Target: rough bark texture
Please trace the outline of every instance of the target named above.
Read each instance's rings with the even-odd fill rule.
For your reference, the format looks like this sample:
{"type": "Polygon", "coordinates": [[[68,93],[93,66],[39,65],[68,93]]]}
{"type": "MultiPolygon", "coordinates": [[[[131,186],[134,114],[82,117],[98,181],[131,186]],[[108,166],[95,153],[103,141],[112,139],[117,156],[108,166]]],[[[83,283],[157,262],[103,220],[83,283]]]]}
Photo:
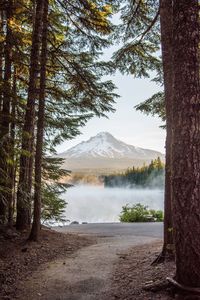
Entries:
{"type": "Polygon", "coordinates": [[[15,188],[15,178],[16,174],[15,169],[16,171],[15,154],[15,126],[16,111],[17,101],[17,83],[16,72],[16,68],[14,67],[13,77],[12,92],[11,114],[10,134],[10,148],[9,146],[10,153],[10,158],[13,163],[10,165],[9,170],[9,178],[10,176],[9,184],[9,188],[11,192],[9,193],[8,198],[8,221],[9,225],[12,225],[13,221],[14,207],[14,200],[15,194],[14,196],[15,188]]]}
{"type": "Polygon", "coordinates": [[[10,122],[10,110],[12,93],[11,90],[11,80],[12,72],[11,74],[12,60],[12,49],[13,45],[12,38],[12,30],[10,25],[10,21],[12,17],[13,11],[13,1],[8,1],[6,8],[6,35],[4,57],[5,61],[4,68],[5,68],[4,73],[3,83],[2,100],[2,106],[0,124],[0,139],[1,143],[0,148],[1,146],[0,153],[0,222],[5,223],[7,222],[8,214],[7,206],[8,197],[11,192],[10,187],[10,181],[8,159],[9,161],[9,136],[10,132],[9,128],[10,122]]]}
{"type": "MultiPolygon", "coordinates": [[[[0,50],[0,124],[2,124],[2,114],[3,96],[3,61],[4,45],[5,44],[1,43],[0,50]]],[[[6,215],[6,208],[5,204],[3,200],[3,196],[1,190],[0,191],[0,223],[5,221],[4,220],[6,215]]],[[[0,27],[1,33],[3,36],[4,24],[4,12],[5,11],[1,10],[0,15],[0,27]]],[[[3,188],[3,179],[4,178],[0,179],[0,187],[2,186],[3,188]]],[[[3,177],[3,174],[1,174],[3,170],[1,171],[0,169],[0,176],[3,177]]],[[[2,137],[1,129],[0,127],[0,134],[2,137]]]]}
{"type": "Polygon", "coordinates": [[[31,134],[32,139],[31,142],[30,147],[32,155],[29,158],[28,176],[27,183],[27,194],[29,195],[29,199],[27,215],[27,224],[29,228],[31,224],[32,212],[33,194],[33,189],[34,165],[34,161],[35,157],[34,157],[33,153],[35,153],[35,123],[37,122],[34,122],[33,130],[31,134]]]}
{"type": "Polygon", "coordinates": [[[165,104],[166,116],[166,129],[167,133],[166,138],[166,153],[165,176],[165,188],[164,211],[165,218],[164,223],[164,241],[162,254],[163,260],[167,254],[167,256],[173,256],[173,234],[172,227],[173,229],[172,220],[172,214],[171,191],[171,156],[172,134],[172,114],[171,110],[173,93],[173,62],[172,35],[173,31],[172,16],[172,0],[160,0],[160,15],[161,33],[162,55],[163,68],[164,80],[165,104]]]}
{"type": "Polygon", "coordinates": [[[198,54],[199,48],[199,7],[198,0],[174,0],[173,11],[173,24],[174,80],[173,115],[173,145],[172,149],[173,167],[172,171],[173,205],[173,216],[176,256],[176,280],[181,284],[193,287],[200,287],[200,210],[200,113],[200,95],[199,72],[199,58],[198,54]]]}
{"type": "Polygon", "coordinates": [[[20,159],[20,167],[19,182],[17,196],[17,214],[16,227],[18,230],[22,230],[29,226],[30,222],[30,202],[31,196],[29,192],[30,190],[29,184],[30,164],[30,155],[33,155],[32,142],[34,137],[33,132],[34,132],[35,110],[35,102],[37,95],[37,77],[39,66],[39,54],[41,37],[42,23],[43,0],[38,0],[36,3],[36,16],[33,33],[32,42],[31,56],[30,61],[30,67],[29,84],[27,106],[25,117],[25,121],[23,130],[22,147],[22,153],[20,159]]]}
{"type": "MultiPolygon", "coordinates": [[[[29,167],[27,183],[28,190],[27,192],[29,196],[30,194],[29,201],[29,207],[27,219],[28,219],[28,226],[32,225],[31,224],[31,220],[32,216],[31,217],[32,212],[31,209],[33,201],[33,179],[34,173],[33,175],[34,167],[34,160],[35,158],[32,154],[29,159],[29,167]]],[[[32,136],[32,138],[30,148],[32,153],[35,153],[35,126],[36,122],[34,122],[33,130],[31,134],[32,136]]],[[[33,0],[32,3],[33,8],[32,17],[32,24],[33,28],[35,26],[36,14],[36,0],[33,0]]]]}
{"type": "Polygon", "coordinates": [[[44,128],[45,112],[45,100],[46,78],[46,74],[47,52],[47,41],[48,19],[48,7],[49,3],[48,0],[44,0],[43,24],[42,41],[41,61],[40,63],[41,67],[40,78],[40,83],[39,106],[38,110],[37,133],[36,147],[35,166],[35,180],[34,203],[34,209],[33,222],[30,236],[30,240],[37,241],[39,236],[40,229],[41,207],[41,191],[42,169],[43,145],[44,128]]]}
{"type": "MultiPolygon", "coordinates": [[[[0,112],[2,108],[2,103],[3,99],[2,94],[3,88],[2,90],[3,78],[3,58],[4,48],[4,44],[2,41],[0,44],[0,112]]],[[[3,10],[0,10],[0,36],[3,36],[4,32],[3,29],[4,31],[4,23],[3,25],[4,18],[4,14],[3,10]]]]}

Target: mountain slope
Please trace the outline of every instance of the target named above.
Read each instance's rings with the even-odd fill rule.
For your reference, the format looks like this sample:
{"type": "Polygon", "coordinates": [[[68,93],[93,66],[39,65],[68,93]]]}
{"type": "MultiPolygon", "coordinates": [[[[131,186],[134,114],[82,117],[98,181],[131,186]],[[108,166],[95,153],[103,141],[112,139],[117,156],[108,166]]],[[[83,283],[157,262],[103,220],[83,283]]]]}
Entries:
{"type": "Polygon", "coordinates": [[[90,169],[125,169],[134,165],[139,166],[146,162],[147,163],[159,156],[163,161],[164,157],[162,153],[155,151],[141,148],[129,145],[117,139],[109,133],[105,132],[101,132],[94,137],[92,137],[87,141],[81,142],[81,143],[58,155],[58,156],[66,159],[65,167],[73,170],[90,169]]]}
{"type": "Polygon", "coordinates": [[[101,132],[94,137],[92,137],[87,141],[81,143],[58,155],[66,158],[85,158],[83,157],[92,158],[130,158],[141,159],[145,158],[149,159],[159,157],[164,155],[159,152],[155,151],[141,148],[130,145],[118,140],[109,133],[105,132],[101,132]]]}

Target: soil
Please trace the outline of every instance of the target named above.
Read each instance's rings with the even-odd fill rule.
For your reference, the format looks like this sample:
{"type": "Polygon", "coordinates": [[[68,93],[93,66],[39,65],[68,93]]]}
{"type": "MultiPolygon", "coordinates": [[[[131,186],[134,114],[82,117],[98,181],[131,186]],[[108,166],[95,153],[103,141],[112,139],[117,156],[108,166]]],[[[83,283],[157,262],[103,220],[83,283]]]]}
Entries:
{"type": "MultiPolygon", "coordinates": [[[[159,299],[166,300],[170,300],[177,296],[175,291],[168,283],[166,279],[168,277],[173,277],[175,270],[175,266],[174,261],[166,261],[165,263],[159,264],[152,266],[151,264],[155,259],[161,251],[162,243],[160,242],[155,242],[147,245],[137,246],[120,256],[118,261],[116,262],[113,274],[112,283],[112,288],[110,292],[108,299],[112,300],[116,299],[125,300],[154,300],[159,299]]],[[[182,300],[185,298],[179,298],[182,300]]]]}
{"type": "Polygon", "coordinates": [[[110,296],[108,295],[112,285],[111,277],[114,264],[123,251],[127,251],[131,246],[147,243],[158,239],[153,239],[148,237],[124,236],[97,236],[97,243],[80,249],[76,252],[71,254],[70,257],[58,259],[45,265],[32,274],[31,278],[24,283],[23,290],[20,294],[20,300],[27,300],[27,295],[29,300],[33,300],[37,299],[44,300],[53,300],[57,299],[62,300],[108,300],[110,296]]]}
{"type": "Polygon", "coordinates": [[[112,279],[112,287],[108,296],[107,299],[112,300],[155,300],[159,299],[166,300],[170,300],[174,299],[179,300],[200,300],[200,295],[197,295],[178,290],[165,279],[169,277],[173,278],[175,273],[175,262],[172,260],[167,260],[163,263],[155,265],[152,264],[160,253],[162,247],[162,243],[158,242],[153,243],[135,247],[120,256],[118,261],[116,262],[112,279]]]}
{"type": "Polygon", "coordinates": [[[4,234],[0,241],[0,299],[41,300],[118,300],[155,300],[159,299],[166,300],[176,299],[183,300],[198,300],[198,296],[186,295],[178,295],[176,290],[171,287],[166,280],[166,277],[173,277],[175,268],[173,260],[155,266],[151,266],[152,262],[161,250],[162,242],[157,239],[153,239],[142,237],[124,237],[120,236],[116,237],[85,237],[81,235],[65,234],[60,233],[49,230],[42,230],[41,243],[30,243],[26,241],[27,235],[26,233],[20,235],[16,232],[10,232],[7,236],[4,234]]]}
{"type": "Polygon", "coordinates": [[[43,229],[41,232],[40,242],[36,243],[27,241],[28,233],[26,232],[20,233],[12,229],[0,227],[0,299],[12,300],[17,298],[21,300],[20,295],[27,278],[31,277],[35,270],[56,259],[64,257],[66,258],[79,249],[83,247],[88,246],[96,242],[95,238],[85,237],[77,237],[77,235],[60,233],[47,229],[43,229]]]}

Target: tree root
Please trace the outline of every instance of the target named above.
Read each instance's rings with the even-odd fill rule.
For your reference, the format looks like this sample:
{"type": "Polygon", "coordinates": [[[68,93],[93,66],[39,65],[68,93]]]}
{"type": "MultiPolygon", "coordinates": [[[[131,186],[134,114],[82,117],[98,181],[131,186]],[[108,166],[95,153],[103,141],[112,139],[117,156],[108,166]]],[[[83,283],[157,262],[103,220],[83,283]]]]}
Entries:
{"type": "Polygon", "coordinates": [[[170,286],[169,282],[165,281],[158,281],[160,282],[155,282],[151,284],[145,285],[147,286],[142,287],[142,289],[146,291],[157,292],[164,290],[170,286]]]}
{"type": "Polygon", "coordinates": [[[164,245],[163,248],[161,252],[151,264],[153,267],[153,265],[157,265],[163,263],[167,260],[174,260],[174,253],[171,249],[167,249],[164,245]]]}
{"type": "Polygon", "coordinates": [[[200,295],[200,288],[191,287],[185,286],[179,283],[175,280],[171,278],[167,277],[167,279],[166,277],[167,281],[175,287],[181,290],[181,291],[188,292],[198,295],[200,295]]]}
{"type": "Polygon", "coordinates": [[[151,264],[152,266],[155,265],[160,264],[164,262],[166,258],[165,255],[166,254],[162,252],[164,251],[162,251],[151,264]]]}

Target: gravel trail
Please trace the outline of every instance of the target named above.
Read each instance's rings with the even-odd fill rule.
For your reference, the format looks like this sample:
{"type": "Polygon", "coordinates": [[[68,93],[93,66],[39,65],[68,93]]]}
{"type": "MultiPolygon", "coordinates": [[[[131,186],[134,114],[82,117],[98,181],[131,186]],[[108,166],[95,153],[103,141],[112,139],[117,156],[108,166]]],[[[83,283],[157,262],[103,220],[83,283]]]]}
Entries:
{"type": "Polygon", "coordinates": [[[74,232],[81,234],[93,235],[97,236],[97,243],[91,246],[86,247],[79,250],[66,259],[60,259],[46,265],[42,266],[42,268],[33,274],[33,276],[26,282],[20,299],[23,300],[27,299],[32,300],[40,299],[43,300],[107,300],[109,299],[107,295],[111,286],[111,278],[114,266],[119,257],[123,257],[123,252],[126,252],[128,249],[137,245],[141,245],[151,243],[161,238],[162,225],[154,226],[155,231],[149,231],[149,227],[152,224],[142,224],[140,228],[141,233],[139,233],[137,224],[137,235],[134,235],[134,230],[132,230],[130,235],[130,227],[123,226],[115,230],[116,228],[114,224],[106,225],[99,224],[98,226],[95,224],[92,231],[92,225],[83,225],[78,227],[70,226],[58,229],[59,231],[74,232]],[[145,226],[147,234],[145,235],[145,226]]]}

